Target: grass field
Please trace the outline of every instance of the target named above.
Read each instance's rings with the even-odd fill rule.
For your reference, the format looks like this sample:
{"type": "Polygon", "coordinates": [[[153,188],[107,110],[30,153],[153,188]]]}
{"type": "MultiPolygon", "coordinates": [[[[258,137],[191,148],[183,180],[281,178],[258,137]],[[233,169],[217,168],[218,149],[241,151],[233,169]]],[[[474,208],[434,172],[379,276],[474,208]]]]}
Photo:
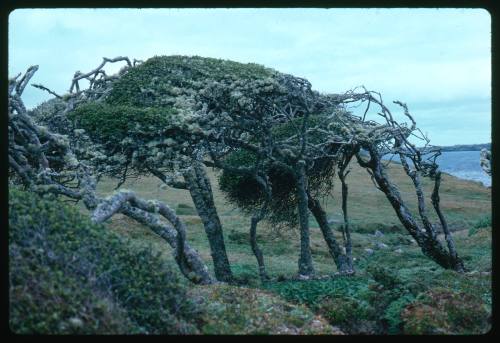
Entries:
{"type": "MultiPolygon", "coordinates": [[[[233,272],[241,284],[278,294],[288,301],[305,304],[326,317],[349,333],[398,333],[401,328],[401,309],[420,294],[442,288],[458,294],[468,294],[480,297],[489,312],[491,304],[491,191],[478,183],[461,180],[446,174],[442,177],[441,200],[442,209],[454,234],[459,255],[464,259],[468,273],[462,274],[444,270],[423,255],[420,249],[402,227],[384,194],[374,187],[367,172],[353,164],[348,180],[349,186],[349,198],[348,209],[353,227],[352,237],[356,276],[351,278],[334,277],[327,280],[303,281],[291,280],[296,276],[299,250],[298,232],[293,229],[278,232],[264,223],[258,227],[258,241],[262,248],[267,269],[274,281],[261,285],[258,276],[256,261],[248,242],[250,218],[225,201],[223,194],[218,190],[216,172],[208,171],[213,185],[216,206],[223,225],[226,247],[233,272]],[[381,282],[372,268],[376,266],[382,266],[387,274],[392,275],[405,285],[394,299],[386,295],[383,300],[374,298],[374,287],[381,282]],[[335,298],[336,309],[346,299],[346,309],[359,308],[367,310],[361,314],[349,310],[345,316],[339,319],[340,308],[332,318],[322,305],[335,298]],[[366,317],[368,324],[375,314],[369,311],[382,311],[388,318],[383,329],[377,329],[353,319],[366,317]],[[383,233],[382,237],[373,236],[376,229],[383,233]],[[377,248],[377,243],[384,243],[388,247],[381,249],[377,248]],[[352,301],[359,303],[353,307],[352,301]]],[[[195,212],[188,192],[174,189],[160,189],[160,181],[152,177],[144,177],[139,179],[127,181],[122,188],[132,189],[145,199],[157,199],[165,202],[176,209],[187,225],[187,240],[200,253],[211,270],[212,265],[208,243],[200,220],[195,212]]],[[[116,215],[108,224],[111,229],[129,237],[139,244],[144,244],[161,253],[165,259],[173,260],[170,247],[148,229],[121,215],[116,215]]],[[[317,225],[311,215],[311,246],[315,269],[318,275],[331,276],[337,271],[317,225]]],[[[411,181],[396,164],[389,166],[389,174],[412,210],[416,213],[416,199],[411,181]]],[[[341,221],[340,195],[340,182],[336,182],[334,195],[323,200],[329,219],[341,221]]],[[[101,182],[98,190],[103,194],[111,194],[117,181],[108,179],[101,182]]],[[[420,333],[428,329],[407,324],[410,331],[420,333]]],[[[425,181],[424,186],[428,199],[432,190],[432,185],[425,181]]],[[[438,222],[429,200],[428,209],[433,221],[438,222]]],[[[474,327],[471,332],[477,333],[478,328],[474,327]]],[[[337,239],[342,239],[337,229],[337,239]]]]}

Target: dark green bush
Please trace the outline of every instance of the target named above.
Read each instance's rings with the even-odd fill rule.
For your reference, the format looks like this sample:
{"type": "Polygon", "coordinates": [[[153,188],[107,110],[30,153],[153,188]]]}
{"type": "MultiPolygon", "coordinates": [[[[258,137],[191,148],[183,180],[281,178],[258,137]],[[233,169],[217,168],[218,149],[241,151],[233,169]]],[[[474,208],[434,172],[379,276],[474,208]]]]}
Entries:
{"type": "Polygon", "coordinates": [[[195,320],[197,311],[186,295],[185,290],[169,266],[157,255],[152,254],[151,250],[136,246],[100,225],[93,225],[74,208],[70,208],[56,201],[40,198],[31,193],[10,189],[9,196],[9,234],[10,328],[17,333],[183,333],[196,332],[196,327],[188,322],[195,320]]]}
{"type": "Polygon", "coordinates": [[[126,104],[136,106],[164,106],[166,97],[184,95],[188,95],[190,91],[197,91],[206,86],[205,81],[215,82],[241,80],[251,80],[273,76],[276,72],[271,69],[252,63],[246,64],[225,60],[195,56],[191,57],[190,56],[156,56],[149,59],[137,67],[130,70],[113,84],[113,88],[106,102],[111,104],[122,105],[126,104]],[[152,92],[144,92],[145,88],[152,92]]]}
{"type": "Polygon", "coordinates": [[[351,334],[368,334],[375,333],[376,327],[376,314],[373,307],[368,303],[367,299],[370,292],[369,285],[373,282],[365,277],[355,276],[351,277],[341,277],[324,280],[296,281],[287,281],[267,283],[264,287],[269,290],[278,294],[285,299],[294,303],[304,304],[328,320],[331,324],[339,327],[344,331],[351,334]]]}
{"type": "Polygon", "coordinates": [[[390,303],[385,310],[382,320],[384,322],[386,329],[385,329],[388,334],[401,334],[403,331],[403,320],[401,316],[403,309],[416,298],[410,293],[406,293],[390,303]]]}
{"type": "Polygon", "coordinates": [[[275,292],[285,299],[294,302],[308,305],[313,307],[321,303],[327,297],[335,298],[342,297],[348,298],[352,297],[356,298],[361,294],[367,291],[369,282],[365,277],[351,276],[353,277],[339,277],[323,280],[293,281],[275,282],[266,284],[265,288],[270,291],[275,292]]]}
{"type": "Polygon", "coordinates": [[[371,334],[376,333],[376,314],[373,308],[367,303],[354,297],[338,296],[340,297],[328,297],[324,298],[315,306],[315,310],[332,324],[340,327],[346,332],[350,334],[371,334]]]}
{"type": "Polygon", "coordinates": [[[147,108],[135,107],[127,105],[110,105],[100,102],[98,103],[90,102],[77,107],[74,111],[70,112],[69,116],[72,120],[76,120],[78,128],[85,129],[94,141],[114,147],[119,146],[122,140],[128,137],[136,137],[145,140],[159,137],[168,136],[167,129],[171,126],[172,118],[175,114],[175,110],[169,107],[157,108],[147,108]]]}

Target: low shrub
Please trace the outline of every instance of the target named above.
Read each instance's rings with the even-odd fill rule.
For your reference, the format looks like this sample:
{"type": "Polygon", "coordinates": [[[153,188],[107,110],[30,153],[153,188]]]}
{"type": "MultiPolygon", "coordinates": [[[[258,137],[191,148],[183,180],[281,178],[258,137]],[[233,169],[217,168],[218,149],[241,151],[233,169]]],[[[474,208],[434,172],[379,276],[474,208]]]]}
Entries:
{"type": "Polygon", "coordinates": [[[252,286],[256,287],[260,285],[260,276],[259,278],[257,263],[252,265],[248,264],[233,264],[231,268],[236,282],[241,285],[252,286]]]}
{"type": "Polygon", "coordinates": [[[403,320],[401,314],[404,308],[414,300],[415,298],[411,293],[407,293],[393,301],[388,305],[382,318],[383,324],[384,322],[385,329],[388,334],[401,334],[403,331],[403,320]]]}
{"type": "Polygon", "coordinates": [[[371,334],[376,333],[376,315],[374,309],[366,302],[353,297],[347,297],[342,296],[338,297],[327,297],[322,299],[315,307],[315,311],[321,315],[333,325],[337,325],[349,334],[371,334]]]}
{"type": "Polygon", "coordinates": [[[323,280],[293,281],[286,281],[269,283],[263,286],[267,289],[278,294],[285,299],[294,303],[305,304],[315,312],[321,315],[333,325],[340,327],[342,330],[350,334],[370,334],[375,333],[375,313],[372,307],[366,300],[368,296],[371,280],[361,276],[353,276],[349,277],[339,277],[323,280]]]}
{"type": "Polygon", "coordinates": [[[342,334],[341,331],[331,326],[322,318],[316,315],[303,305],[294,305],[266,292],[256,289],[223,285],[214,285],[212,286],[198,286],[192,289],[190,294],[200,307],[204,308],[204,315],[201,330],[202,334],[342,334]]]}
{"type": "Polygon", "coordinates": [[[436,288],[420,295],[415,301],[405,307],[401,314],[405,334],[484,334],[491,328],[491,322],[490,314],[481,298],[470,293],[456,292],[441,288],[436,288]]]}
{"type": "Polygon", "coordinates": [[[491,216],[486,216],[477,221],[469,230],[469,236],[471,236],[477,233],[479,230],[493,226],[492,225],[492,221],[491,216]]]}
{"type": "Polygon", "coordinates": [[[386,289],[393,289],[402,285],[402,281],[397,274],[393,271],[387,268],[379,266],[368,266],[367,271],[379,285],[386,289]]]}
{"type": "Polygon", "coordinates": [[[306,304],[313,307],[322,301],[325,297],[338,297],[342,296],[351,297],[355,297],[361,292],[368,290],[368,280],[360,276],[353,276],[351,277],[339,277],[323,280],[309,280],[305,281],[293,280],[281,282],[273,282],[265,285],[266,289],[275,293],[287,300],[296,303],[306,304]]]}
{"type": "Polygon", "coordinates": [[[197,332],[193,322],[198,312],[186,296],[186,290],[182,287],[176,275],[166,263],[149,249],[137,246],[100,225],[94,225],[75,209],[54,200],[41,198],[33,194],[15,189],[9,189],[9,262],[10,328],[17,333],[65,334],[70,333],[160,333],[167,334],[197,332]]]}

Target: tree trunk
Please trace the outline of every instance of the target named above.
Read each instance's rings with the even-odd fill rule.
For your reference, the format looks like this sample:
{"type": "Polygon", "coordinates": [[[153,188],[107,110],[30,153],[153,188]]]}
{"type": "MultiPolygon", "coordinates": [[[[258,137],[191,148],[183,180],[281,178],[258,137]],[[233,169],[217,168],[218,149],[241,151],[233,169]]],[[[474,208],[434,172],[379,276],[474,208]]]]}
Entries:
{"type": "Polygon", "coordinates": [[[346,256],[348,260],[350,268],[351,268],[350,272],[354,273],[353,263],[352,256],[352,242],[350,234],[350,225],[348,217],[347,206],[348,191],[348,187],[345,179],[349,171],[345,172],[345,166],[340,169],[339,173],[339,177],[341,181],[342,185],[342,209],[344,220],[343,231],[345,244],[346,256]]]}
{"type": "Polygon", "coordinates": [[[321,206],[319,200],[313,198],[309,195],[308,200],[309,198],[308,205],[319,226],[325,240],[329,249],[330,254],[333,258],[339,272],[343,274],[349,274],[353,273],[353,268],[348,257],[343,253],[335,238],[332,230],[328,223],[327,217],[325,212],[321,206]]]}
{"type": "Polygon", "coordinates": [[[257,216],[253,216],[251,220],[250,235],[250,241],[252,250],[257,260],[259,271],[259,275],[262,283],[270,279],[266,272],[264,261],[263,254],[257,243],[256,234],[257,225],[260,220],[257,216]]]}
{"type": "Polygon", "coordinates": [[[310,247],[310,238],[308,218],[308,207],[307,184],[307,179],[305,173],[305,161],[301,160],[297,163],[297,189],[298,207],[300,230],[300,255],[298,263],[299,271],[299,275],[312,276],[314,272],[310,247]]]}
{"type": "Polygon", "coordinates": [[[212,190],[208,179],[202,165],[195,161],[192,170],[184,173],[184,177],[187,183],[187,186],[198,214],[202,221],[210,246],[212,259],[214,264],[214,270],[217,280],[225,282],[233,282],[233,276],[230,268],[230,264],[227,255],[223,235],[222,226],[215,207],[212,190]]]}
{"type": "Polygon", "coordinates": [[[259,212],[254,215],[251,219],[250,234],[250,242],[252,250],[257,260],[259,271],[259,275],[262,283],[270,279],[266,272],[264,261],[263,254],[261,250],[258,245],[257,238],[257,226],[259,222],[263,219],[267,211],[272,195],[272,191],[267,176],[262,177],[256,174],[256,180],[262,185],[265,190],[266,194],[266,199],[264,203],[259,212]]]}
{"type": "MultiPolygon", "coordinates": [[[[435,182],[433,192],[431,196],[432,203],[435,210],[439,218],[448,247],[448,249],[453,259],[457,260],[459,259],[456,250],[454,242],[451,233],[448,228],[447,222],[440,208],[440,202],[439,191],[441,179],[441,172],[438,171],[435,177],[435,182]]],[[[462,267],[463,269],[463,264],[462,267]]]]}

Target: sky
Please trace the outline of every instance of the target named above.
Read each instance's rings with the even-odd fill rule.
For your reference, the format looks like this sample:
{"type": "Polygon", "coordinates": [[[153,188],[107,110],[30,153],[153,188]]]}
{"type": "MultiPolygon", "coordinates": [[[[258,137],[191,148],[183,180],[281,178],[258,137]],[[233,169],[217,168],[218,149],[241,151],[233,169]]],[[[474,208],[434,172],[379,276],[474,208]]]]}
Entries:
{"type": "MultiPolygon", "coordinates": [[[[406,103],[422,131],[428,135],[433,145],[445,145],[485,143],[491,141],[491,19],[488,11],[477,9],[300,9],[18,9],[10,13],[8,34],[9,78],[25,71],[31,65],[39,65],[39,70],[32,79],[32,83],[40,83],[60,94],[67,92],[73,75],[77,70],[87,72],[98,66],[104,57],[124,56],[145,60],[156,55],[193,55],[227,59],[245,63],[258,63],[279,71],[308,79],[314,89],[324,93],[343,93],[360,85],[381,93],[384,101],[399,120],[401,109],[391,101],[398,100],[406,103]]],[[[49,94],[33,87],[28,87],[22,97],[27,107],[31,108],[50,98],[49,94]]],[[[113,65],[106,71],[115,72],[123,65],[113,65]]]]}

